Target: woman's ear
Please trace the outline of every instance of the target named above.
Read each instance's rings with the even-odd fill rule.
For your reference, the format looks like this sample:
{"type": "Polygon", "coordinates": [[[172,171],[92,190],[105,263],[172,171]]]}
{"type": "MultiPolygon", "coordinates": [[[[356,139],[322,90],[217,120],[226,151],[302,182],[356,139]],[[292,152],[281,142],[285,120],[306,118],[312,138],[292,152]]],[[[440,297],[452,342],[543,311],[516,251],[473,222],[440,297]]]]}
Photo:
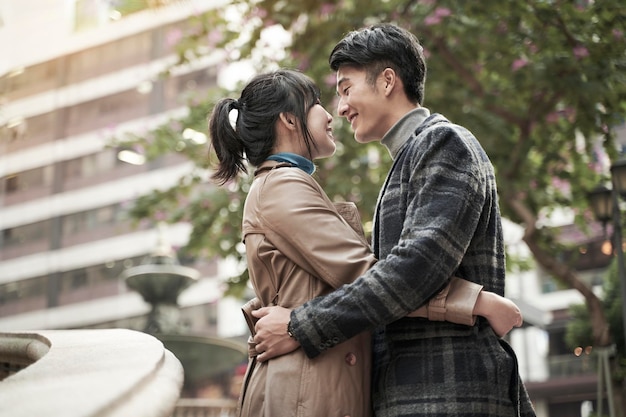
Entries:
{"type": "Polygon", "coordinates": [[[284,127],[290,130],[295,130],[297,126],[296,122],[296,118],[293,114],[285,112],[281,112],[283,113],[280,113],[279,118],[280,122],[284,125],[284,127]]]}

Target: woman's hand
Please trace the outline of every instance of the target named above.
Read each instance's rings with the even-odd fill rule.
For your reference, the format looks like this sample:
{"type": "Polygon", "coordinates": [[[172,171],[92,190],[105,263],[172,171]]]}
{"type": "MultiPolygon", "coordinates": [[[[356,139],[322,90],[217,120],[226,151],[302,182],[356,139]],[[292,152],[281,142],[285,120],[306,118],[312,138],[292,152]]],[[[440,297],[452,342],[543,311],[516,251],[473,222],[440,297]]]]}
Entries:
{"type": "Polygon", "coordinates": [[[488,321],[495,333],[500,337],[504,336],[515,327],[520,327],[523,323],[523,317],[521,312],[517,305],[512,301],[506,298],[491,292],[481,291],[474,309],[474,314],[485,317],[488,321]]]}

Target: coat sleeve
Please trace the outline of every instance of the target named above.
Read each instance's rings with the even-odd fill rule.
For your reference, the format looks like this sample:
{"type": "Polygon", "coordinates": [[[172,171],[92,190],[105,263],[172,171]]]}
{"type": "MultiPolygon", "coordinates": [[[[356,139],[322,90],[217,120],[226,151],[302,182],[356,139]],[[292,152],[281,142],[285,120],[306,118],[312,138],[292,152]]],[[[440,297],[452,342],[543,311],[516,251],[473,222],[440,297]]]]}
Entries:
{"type": "Polygon", "coordinates": [[[409,165],[396,168],[409,171],[408,190],[408,215],[403,223],[400,238],[388,255],[350,285],[345,285],[333,293],[311,300],[291,313],[291,328],[307,355],[312,358],[325,350],[365,330],[371,330],[401,318],[422,305],[442,288],[459,266],[476,230],[485,200],[485,179],[480,156],[452,129],[442,127],[421,138],[419,151],[409,155],[405,161],[409,165]]]}
{"type": "Polygon", "coordinates": [[[294,169],[278,169],[268,174],[259,203],[259,216],[264,225],[265,235],[277,249],[300,267],[335,288],[352,281],[374,264],[376,260],[365,238],[359,235],[339,213],[318,184],[311,178],[294,169]]]}

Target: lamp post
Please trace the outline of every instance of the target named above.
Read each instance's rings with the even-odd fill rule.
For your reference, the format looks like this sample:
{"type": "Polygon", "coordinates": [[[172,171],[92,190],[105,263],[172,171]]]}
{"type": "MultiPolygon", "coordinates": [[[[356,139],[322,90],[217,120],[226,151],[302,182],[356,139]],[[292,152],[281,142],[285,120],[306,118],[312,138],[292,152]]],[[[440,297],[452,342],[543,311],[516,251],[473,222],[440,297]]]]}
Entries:
{"type": "Polygon", "coordinates": [[[598,187],[589,193],[590,204],[596,218],[605,225],[609,221],[613,221],[613,248],[617,257],[618,277],[620,282],[622,305],[622,317],[624,336],[626,338],[626,270],[623,247],[622,236],[621,211],[619,207],[620,197],[626,197],[626,160],[621,160],[614,163],[610,169],[611,173],[612,189],[602,186],[598,187]]]}
{"type": "MultiPolygon", "coordinates": [[[[596,218],[606,226],[607,221],[613,221],[613,248],[616,254],[618,265],[618,277],[620,284],[622,304],[622,317],[624,337],[626,338],[626,270],[624,258],[620,204],[620,197],[626,197],[626,160],[621,160],[614,163],[610,168],[611,174],[612,189],[602,186],[596,187],[589,195],[590,204],[596,218]]],[[[614,354],[615,346],[608,348],[601,348],[598,353],[599,363],[598,406],[598,415],[602,416],[602,400],[603,384],[606,382],[610,415],[614,417],[615,413],[613,404],[611,382],[608,360],[609,355],[614,354]]]]}

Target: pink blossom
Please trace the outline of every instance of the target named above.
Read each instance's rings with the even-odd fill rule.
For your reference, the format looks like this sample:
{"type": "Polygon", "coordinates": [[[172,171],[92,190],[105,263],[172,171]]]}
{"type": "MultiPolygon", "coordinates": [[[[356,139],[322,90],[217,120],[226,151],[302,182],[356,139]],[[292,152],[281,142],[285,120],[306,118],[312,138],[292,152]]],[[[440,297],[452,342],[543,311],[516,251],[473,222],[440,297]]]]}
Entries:
{"type": "Polygon", "coordinates": [[[176,44],[182,39],[183,35],[182,30],[177,28],[169,31],[168,32],[166,36],[166,45],[168,46],[172,46],[176,44]]]}
{"type": "Polygon", "coordinates": [[[529,61],[527,59],[523,58],[517,58],[512,64],[512,71],[515,72],[524,67],[527,65],[528,65],[529,61]]]}
{"type": "Polygon", "coordinates": [[[224,36],[222,32],[222,31],[215,29],[209,32],[207,36],[208,44],[210,46],[215,46],[221,42],[223,40],[224,36]]]}
{"type": "Polygon", "coordinates": [[[336,85],[337,80],[336,75],[335,73],[331,73],[325,78],[324,83],[326,86],[331,87],[336,85]]]}
{"type": "Polygon", "coordinates": [[[319,10],[321,15],[325,16],[329,16],[331,14],[335,11],[336,7],[334,4],[329,3],[325,3],[321,5],[320,10],[319,10]]]}
{"type": "Polygon", "coordinates": [[[616,28],[612,30],[613,38],[614,36],[615,40],[623,40],[624,36],[624,32],[621,30],[616,28]]]}
{"type": "Polygon", "coordinates": [[[263,18],[267,16],[267,11],[264,9],[260,7],[256,7],[252,10],[251,15],[251,17],[258,17],[262,19],[263,18]]]}
{"type": "Polygon", "coordinates": [[[451,15],[452,14],[450,9],[448,8],[442,7],[438,7],[434,12],[435,15],[439,17],[446,17],[451,15]]]}
{"type": "Polygon", "coordinates": [[[589,54],[589,52],[587,48],[581,45],[577,45],[573,50],[574,55],[577,59],[581,59],[588,56],[589,54]]]}
{"type": "Polygon", "coordinates": [[[552,178],[552,185],[563,194],[568,194],[571,188],[571,187],[570,183],[560,178],[556,177],[552,178]]]}
{"type": "Polygon", "coordinates": [[[558,122],[560,116],[558,111],[556,111],[548,114],[545,118],[546,122],[550,124],[551,124],[558,122]]]}
{"type": "Polygon", "coordinates": [[[441,17],[434,15],[428,15],[424,20],[424,24],[427,26],[432,26],[441,23],[441,17]]]}
{"type": "Polygon", "coordinates": [[[299,62],[298,67],[297,65],[298,70],[302,71],[306,71],[309,67],[310,63],[310,60],[307,58],[302,58],[299,62]]]}

